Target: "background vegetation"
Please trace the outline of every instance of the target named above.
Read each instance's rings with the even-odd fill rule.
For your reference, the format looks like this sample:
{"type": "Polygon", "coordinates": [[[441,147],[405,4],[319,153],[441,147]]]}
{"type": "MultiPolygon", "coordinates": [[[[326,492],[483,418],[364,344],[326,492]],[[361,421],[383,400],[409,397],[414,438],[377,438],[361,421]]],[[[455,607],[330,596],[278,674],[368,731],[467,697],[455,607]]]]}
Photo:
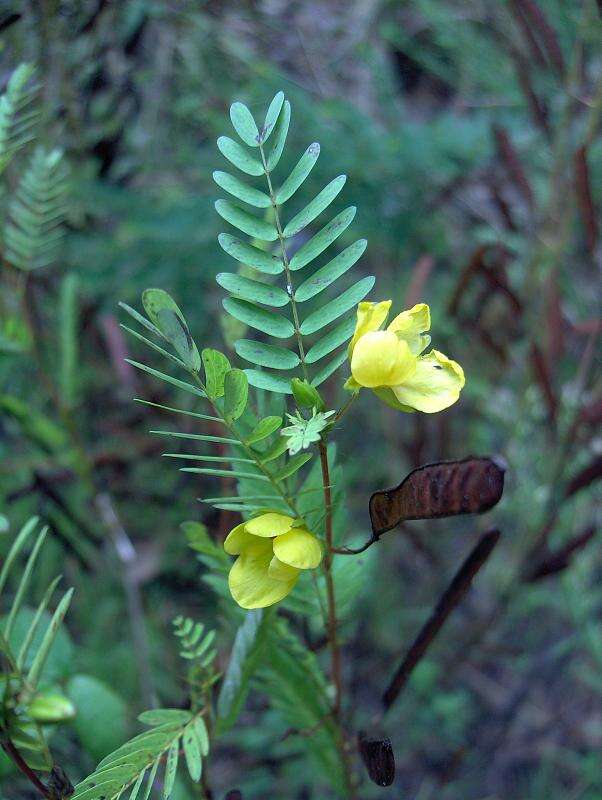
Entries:
{"type": "MultiPolygon", "coordinates": [[[[463,365],[468,379],[460,403],[438,416],[403,415],[360,399],[348,416],[338,454],[346,469],[348,538],[362,541],[368,529],[367,499],[374,490],[396,484],[416,464],[493,452],[508,463],[506,495],[489,519],[411,523],[373,548],[338,582],[348,619],[343,630],[346,670],[356,715],[369,725],[390,674],[478,533],[495,522],[503,536],[490,562],[386,719],[398,766],[395,786],[384,790],[367,783],[362,798],[592,800],[602,797],[600,706],[602,653],[599,541],[594,513],[601,455],[594,434],[602,410],[596,371],[599,301],[599,209],[602,202],[601,25],[598,4],[557,0],[357,2],[187,2],[48,0],[1,11],[0,75],[4,86],[20,63],[36,64],[36,75],[24,74],[15,128],[0,127],[3,150],[0,333],[0,553],[5,556],[14,532],[35,512],[52,528],[31,590],[36,602],[56,573],[75,589],[68,618],[46,667],[45,680],[65,693],[78,708],[75,718],[52,733],[53,751],[74,782],[139,728],[135,716],[150,706],[179,707],[187,693],[172,620],[182,614],[224,631],[215,664],[222,671],[239,618],[212,588],[189,547],[199,528],[179,529],[186,519],[204,523],[216,542],[239,520],[231,511],[208,511],[196,501],[220,485],[173,470],[148,430],[166,426],[164,413],[132,402],[134,396],[177,406],[178,393],[126,364],[142,351],[120,328],[119,300],[136,307],[147,285],[168,289],[182,308],[197,342],[222,349],[238,335],[230,321],[217,326],[223,294],[213,278],[228,262],[215,241],[224,226],[214,210],[213,170],[225,168],[214,142],[225,130],[229,103],[238,98],[259,114],[278,89],[284,89],[294,108],[285,165],[291,167],[310,141],[319,139],[323,151],[306,189],[308,199],[336,174],[348,173],[345,200],[359,206],[353,230],[370,242],[358,269],[378,277],[372,299],[392,297],[397,308],[424,299],[433,309],[438,347],[463,365]]],[[[286,690],[266,663],[260,671],[239,723],[212,753],[210,777],[215,798],[238,786],[246,797],[324,798],[319,771],[309,779],[304,753],[321,742],[299,733],[306,721],[292,717],[286,690]]],[[[35,796],[0,755],[0,795],[5,800],[35,796]]],[[[296,631],[321,661],[324,646],[311,629],[296,631]]],[[[341,380],[325,383],[329,409],[341,402],[341,380]]],[[[176,788],[177,800],[196,797],[183,777],[176,788]]],[[[23,636],[31,610],[24,608],[13,635],[23,636]]]]}

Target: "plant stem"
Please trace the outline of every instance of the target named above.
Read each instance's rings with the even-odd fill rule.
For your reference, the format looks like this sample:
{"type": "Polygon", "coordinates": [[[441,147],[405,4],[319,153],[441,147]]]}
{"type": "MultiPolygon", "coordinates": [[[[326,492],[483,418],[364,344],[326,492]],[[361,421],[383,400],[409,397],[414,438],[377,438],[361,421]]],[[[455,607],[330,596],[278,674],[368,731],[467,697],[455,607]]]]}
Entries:
{"type": "Polygon", "coordinates": [[[9,738],[2,735],[1,744],[2,748],[10,759],[20,771],[45,798],[50,798],[50,792],[30,767],[26,763],[17,749],[9,738]]]}

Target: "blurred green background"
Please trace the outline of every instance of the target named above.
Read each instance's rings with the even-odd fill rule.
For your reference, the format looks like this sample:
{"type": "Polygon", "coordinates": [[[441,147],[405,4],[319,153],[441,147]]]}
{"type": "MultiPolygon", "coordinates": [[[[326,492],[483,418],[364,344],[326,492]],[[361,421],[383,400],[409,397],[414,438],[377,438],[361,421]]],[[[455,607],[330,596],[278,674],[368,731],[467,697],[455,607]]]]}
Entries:
{"type": "MultiPolygon", "coordinates": [[[[468,381],[459,403],[439,416],[401,415],[362,395],[343,425],[337,452],[346,472],[349,537],[363,539],[368,528],[367,500],[374,490],[395,485],[417,464],[475,454],[500,454],[509,466],[502,504],[485,518],[408,524],[366,555],[344,628],[346,678],[356,715],[369,721],[391,672],[480,530],[496,525],[504,535],[490,562],[419,668],[387,721],[399,768],[394,788],[367,786],[362,796],[432,800],[599,800],[602,796],[602,662],[600,541],[596,536],[596,480],[600,475],[598,335],[600,272],[599,209],[602,202],[601,27],[598,3],[559,0],[406,0],[207,2],[132,0],[34,0],[0,10],[0,76],[3,86],[20,62],[36,63],[41,102],[38,142],[64,150],[70,176],[64,240],[53,262],[24,276],[4,260],[0,309],[0,510],[13,532],[33,511],[49,521],[55,534],[45,558],[39,586],[60,570],[77,590],[52,674],[79,706],[75,723],[57,730],[51,745],[76,779],[135,730],[135,717],[155,694],[166,707],[183,698],[170,620],[183,612],[211,623],[223,615],[178,527],[186,519],[202,520],[217,540],[238,520],[232,512],[206,512],[195,499],[207,489],[159,458],[163,447],[146,432],[165,425],[164,416],[132,402],[134,395],[177,406],[177,396],[122,361],[142,352],[119,328],[118,300],[139,308],[140,291],[151,285],[167,289],[181,306],[199,345],[223,348],[231,332],[218,324],[223,293],[213,278],[228,262],[215,239],[224,226],[212,207],[219,193],[210,175],[225,164],[215,145],[216,136],[229,132],[228,106],[241,99],[260,117],[279,88],[291,99],[293,115],[282,175],[314,139],[322,152],[304,191],[308,199],[338,173],[349,175],[340,203],[359,206],[352,233],[370,242],[358,270],[378,277],[371,299],[393,298],[396,309],[424,300],[432,306],[434,345],[463,365],[468,381]],[[110,493],[137,555],[125,578],[94,502],[93,488],[110,493]],[[75,275],[75,364],[67,396],[62,378],[67,274],[75,275]],[[149,652],[143,659],[128,622],[127,581],[142,601],[149,652]]],[[[281,740],[287,725],[254,694],[240,726],[214,754],[211,770],[217,798],[236,785],[249,797],[313,798],[299,741],[281,740]]],[[[25,784],[0,760],[0,786],[5,800],[30,798],[25,784]]],[[[3,175],[2,209],[5,214],[26,159],[3,175]]],[[[324,385],[330,409],[343,401],[341,374],[324,385]]],[[[196,796],[183,782],[176,800],[196,796]]]]}

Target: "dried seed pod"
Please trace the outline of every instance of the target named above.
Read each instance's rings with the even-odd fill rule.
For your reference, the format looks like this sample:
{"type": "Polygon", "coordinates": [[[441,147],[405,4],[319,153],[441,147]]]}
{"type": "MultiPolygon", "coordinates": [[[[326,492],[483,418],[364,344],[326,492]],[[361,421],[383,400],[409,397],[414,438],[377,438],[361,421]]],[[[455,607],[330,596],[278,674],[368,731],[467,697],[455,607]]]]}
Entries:
{"type": "Polygon", "coordinates": [[[358,735],[358,747],[361,758],[366,767],[369,776],[373,783],[379,786],[391,786],[395,778],[395,760],[390,739],[386,738],[368,738],[365,732],[361,731],[358,735]]]}

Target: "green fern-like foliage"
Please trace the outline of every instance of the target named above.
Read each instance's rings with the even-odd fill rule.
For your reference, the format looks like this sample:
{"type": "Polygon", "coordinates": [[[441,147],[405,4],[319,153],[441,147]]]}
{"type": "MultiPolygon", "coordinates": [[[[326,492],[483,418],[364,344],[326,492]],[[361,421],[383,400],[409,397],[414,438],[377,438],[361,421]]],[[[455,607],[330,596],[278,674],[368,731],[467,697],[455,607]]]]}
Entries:
{"type": "Polygon", "coordinates": [[[53,764],[42,728],[33,711],[36,696],[45,665],[63,619],[68,609],[73,592],[70,588],[61,598],[49,623],[41,635],[41,629],[47,608],[51,602],[60,578],[53,580],[48,587],[33,616],[23,638],[15,646],[13,635],[18,616],[25,603],[34,570],[48,531],[47,527],[39,531],[39,520],[34,517],[25,524],[13,542],[0,571],[0,602],[11,579],[16,584],[12,600],[0,626],[0,662],[2,669],[0,676],[0,737],[5,741],[9,741],[32,770],[49,771],[53,764]],[[33,545],[24,565],[21,565],[21,557],[32,540],[33,545]]]}
{"type": "Polygon", "coordinates": [[[34,102],[39,87],[34,83],[35,69],[32,64],[21,64],[13,73],[8,82],[6,90],[0,98],[0,173],[4,171],[18,150],[34,138],[34,128],[39,116],[39,110],[34,102]]]}
{"type": "Polygon", "coordinates": [[[129,790],[129,800],[150,797],[156,784],[163,787],[157,790],[156,796],[168,800],[172,793],[182,753],[187,770],[192,780],[197,783],[201,778],[203,762],[209,751],[209,737],[202,713],[194,714],[188,711],[176,709],[159,709],[144,712],[138,719],[151,728],[132,739],[104,758],[93,773],[77,785],[71,800],[117,800],[129,790]]]}
{"type": "Polygon", "coordinates": [[[49,265],[56,259],[64,238],[64,223],[67,211],[68,171],[61,151],[56,149],[48,151],[39,146],[33,153],[28,167],[21,177],[15,194],[10,203],[4,233],[5,258],[18,269],[29,271],[49,265]]]}
{"type": "Polygon", "coordinates": [[[280,91],[270,103],[263,125],[259,128],[247,106],[236,101],[230,108],[231,120],[240,141],[224,136],[218,139],[218,148],[226,159],[244,175],[263,179],[261,189],[236,175],[221,171],[214,172],[214,181],[235,200],[218,200],[214,206],[222,218],[247,237],[242,239],[229,233],[220,234],[219,243],[227,254],[253,271],[253,278],[231,272],[218,274],[217,281],[230,295],[222,302],[228,314],[261,334],[259,339],[240,339],[235,342],[236,353],[255,367],[245,370],[250,385],[286,394],[291,393],[290,378],[300,375],[318,387],[345,361],[345,345],[355,329],[352,309],[370,292],[375,280],[373,276],[364,277],[341,292],[337,281],[350,270],[365,250],[367,240],[359,239],[318,266],[317,261],[342,235],[354,219],[356,208],[350,205],[314,232],[314,225],[343,189],[346,175],[337,176],[307,204],[289,213],[289,201],[297,201],[298,191],[310,173],[320,155],[320,144],[311,143],[288,176],[277,182],[275,173],[284,150],[291,117],[291,105],[280,91]],[[296,248],[299,234],[304,234],[305,241],[296,248]],[[330,300],[324,294],[331,286],[330,300]]]}

